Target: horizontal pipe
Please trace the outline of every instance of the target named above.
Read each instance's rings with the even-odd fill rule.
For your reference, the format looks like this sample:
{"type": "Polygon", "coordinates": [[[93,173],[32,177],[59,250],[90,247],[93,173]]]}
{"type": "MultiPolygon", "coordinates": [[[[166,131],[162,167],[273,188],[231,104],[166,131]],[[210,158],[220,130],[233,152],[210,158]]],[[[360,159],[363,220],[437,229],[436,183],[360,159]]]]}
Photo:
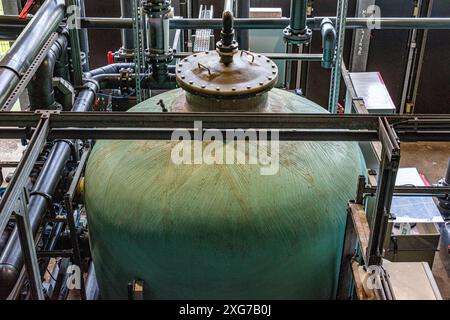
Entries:
{"type": "MultiPolygon", "coordinates": [[[[379,18],[375,19],[367,18],[358,18],[350,17],[346,19],[346,29],[366,29],[375,25],[379,25],[381,29],[450,29],[450,18],[379,18]]],[[[283,29],[288,26],[290,22],[290,18],[234,18],[234,29],[283,29]]],[[[128,18],[111,18],[88,17],[80,19],[82,28],[103,29],[132,29],[132,19],[128,18]]],[[[222,19],[204,19],[184,18],[182,19],[170,19],[170,29],[222,29],[222,19]]],[[[26,25],[29,20],[18,20],[18,16],[12,15],[0,15],[0,27],[18,27],[26,25]]],[[[322,21],[325,17],[307,18],[307,23],[308,27],[314,30],[320,30],[322,21]]],[[[336,17],[328,17],[335,25],[336,21],[336,17]]]]}
{"type": "Polygon", "coordinates": [[[36,14],[27,25],[18,38],[11,47],[0,62],[0,107],[4,104],[19,82],[22,76],[30,66],[37,56],[41,49],[48,40],[53,32],[57,29],[65,14],[65,0],[46,0],[36,14]]]}
{"type": "Polygon", "coordinates": [[[96,77],[97,76],[107,74],[113,74],[118,73],[123,69],[134,69],[135,65],[134,63],[116,63],[108,65],[89,71],[91,72],[85,73],[85,77],[88,78],[96,77]]]}

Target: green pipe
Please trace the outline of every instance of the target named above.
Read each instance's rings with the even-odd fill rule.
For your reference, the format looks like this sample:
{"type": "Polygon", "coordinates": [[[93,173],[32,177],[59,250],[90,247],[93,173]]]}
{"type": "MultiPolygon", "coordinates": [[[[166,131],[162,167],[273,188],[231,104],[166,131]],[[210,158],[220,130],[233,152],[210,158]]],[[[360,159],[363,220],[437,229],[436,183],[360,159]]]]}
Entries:
{"type": "Polygon", "coordinates": [[[291,14],[290,27],[291,31],[293,34],[297,34],[304,33],[304,32],[307,27],[307,9],[308,1],[306,0],[291,0],[291,14]]]}

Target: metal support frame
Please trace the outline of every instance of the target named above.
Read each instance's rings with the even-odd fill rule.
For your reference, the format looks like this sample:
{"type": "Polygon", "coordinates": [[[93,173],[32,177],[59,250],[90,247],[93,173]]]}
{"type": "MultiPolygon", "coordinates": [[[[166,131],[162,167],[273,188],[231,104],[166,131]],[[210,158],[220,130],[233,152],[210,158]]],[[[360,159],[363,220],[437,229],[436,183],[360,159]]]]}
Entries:
{"type": "Polygon", "coordinates": [[[337,7],[336,29],[337,35],[337,41],[335,57],[335,64],[332,70],[330,89],[329,102],[328,110],[332,113],[336,113],[339,100],[340,91],[341,73],[341,67],[342,63],[345,40],[345,34],[347,17],[348,5],[348,0],[338,0],[337,7]]]}
{"type": "MultiPolygon", "coordinates": [[[[133,19],[132,17],[134,36],[134,56],[135,72],[140,75],[142,71],[145,70],[145,50],[143,42],[143,25],[142,10],[139,0],[132,0],[133,4],[133,19]]],[[[138,104],[144,100],[141,84],[141,78],[136,76],[136,95],[138,104]]]]}
{"type": "MultiPolygon", "coordinates": [[[[73,213],[75,208],[73,201],[76,194],[77,188],[85,168],[91,150],[90,146],[84,149],[83,154],[78,164],[78,166],[68,190],[64,196],[64,202],[67,212],[67,221],[69,228],[73,251],[71,253],[72,262],[81,269],[81,274],[83,274],[82,264],[78,241],[75,222],[73,213]]],[[[80,278],[81,292],[81,296],[82,300],[86,300],[86,290],[85,285],[84,278],[82,275],[80,278]]]]}
{"type": "Polygon", "coordinates": [[[390,214],[390,209],[395,185],[396,177],[400,163],[400,151],[399,140],[395,132],[386,119],[380,119],[379,130],[379,134],[382,145],[382,154],[376,199],[375,209],[373,214],[371,235],[367,250],[367,257],[368,265],[381,265],[382,262],[384,241],[390,214]]]}
{"type": "Polygon", "coordinates": [[[0,203],[0,233],[3,232],[12,214],[16,217],[19,236],[31,290],[34,299],[43,300],[44,298],[34,240],[27,210],[27,194],[25,188],[34,165],[46,143],[49,127],[49,119],[48,114],[43,114],[36,126],[36,129],[11,181],[0,203]]]}
{"type": "Polygon", "coordinates": [[[356,200],[349,202],[341,264],[337,298],[343,300],[351,298],[353,285],[357,287],[356,291],[360,299],[364,299],[363,290],[357,286],[357,271],[359,264],[356,260],[360,252],[360,259],[365,267],[378,266],[381,276],[377,279],[381,285],[375,292],[377,299],[390,300],[395,298],[392,292],[388,277],[384,273],[382,266],[383,247],[389,220],[391,203],[394,193],[396,176],[400,161],[400,151],[399,140],[393,128],[386,118],[379,118],[379,139],[382,144],[382,157],[380,167],[380,172],[377,186],[375,191],[377,197],[370,227],[366,217],[363,203],[364,195],[367,191],[364,176],[359,176],[358,181],[356,200]]]}
{"type": "MultiPolygon", "coordinates": [[[[353,285],[355,285],[358,298],[365,299],[364,290],[358,287],[356,282],[360,281],[357,269],[361,263],[369,273],[369,268],[375,266],[380,272],[377,280],[380,285],[374,292],[376,299],[391,300],[395,299],[389,279],[382,267],[384,245],[390,216],[390,209],[393,196],[423,196],[448,197],[450,190],[449,186],[415,187],[395,187],[396,177],[400,161],[400,140],[396,132],[400,132],[402,125],[394,125],[386,118],[379,117],[379,138],[382,145],[382,152],[380,170],[376,186],[366,184],[366,176],[359,176],[357,188],[356,200],[349,202],[343,251],[342,256],[337,299],[348,299],[352,297],[353,285]],[[364,207],[364,199],[365,195],[376,195],[376,200],[372,216],[372,222],[369,228],[364,207]],[[360,259],[362,263],[356,260],[360,259]]],[[[425,125],[429,127],[431,123],[425,125]]]]}
{"type": "MultiPolygon", "coordinates": [[[[281,114],[201,113],[83,113],[57,112],[53,113],[31,112],[2,112],[0,118],[0,137],[6,136],[19,138],[33,133],[29,146],[17,169],[16,174],[0,203],[0,231],[3,231],[12,213],[17,213],[16,207],[18,199],[24,199],[23,189],[31,171],[45,143],[47,138],[122,139],[164,140],[169,139],[174,130],[182,128],[194,131],[194,121],[202,121],[204,130],[215,128],[224,131],[237,128],[257,128],[256,132],[269,129],[280,129],[280,140],[311,141],[381,141],[383,145],[383,154],[379,181],[376,190],[377,198],[372,230],[359,237],[359,242],[367,244],[361,247],[368,265],[381,263],[382,247],[390,205],[394,189],[395,178],[400,154],[398,139],[405,141],[450,141],[450,116],[441,115],[429,116],[401,116],[343,115],[339,117],[327,114],[281,114]]],[[[29,240],[31,232],[27,226],[26,221],[20,224],[23,249],[26,256],[26,268],[34,284],[33,295],[38,298],[43,298],[37,286],[40,280],[39,274],[34,272],[33,264],[37,261],[36,253],[29,240]]],[[[87,151],[82,158],[73,182],[65,198],[68,209],[72,207],[73,195],[88,155],[87,151]]],[[[432,187],[426,191],[435,194],[447,194],[449,188],[432,187]]],[[[361,216],[358,224],[364,227],[368,225],[361,216]]],[[[351,242],[345,242],[346,247],[350,250],[355,241],[351,242]]],[[[361,187],[364,192],[375,190],[361,187]]],[[[404,193],[418,190],[404,189],[404,193]]],[[[343,262],[349,261],[344,255],[343,262]]],[[[386,293],[385,298],[393,297],[386,293]]],[[[347,232],[346,239],[352,234],[347,232]]]]}

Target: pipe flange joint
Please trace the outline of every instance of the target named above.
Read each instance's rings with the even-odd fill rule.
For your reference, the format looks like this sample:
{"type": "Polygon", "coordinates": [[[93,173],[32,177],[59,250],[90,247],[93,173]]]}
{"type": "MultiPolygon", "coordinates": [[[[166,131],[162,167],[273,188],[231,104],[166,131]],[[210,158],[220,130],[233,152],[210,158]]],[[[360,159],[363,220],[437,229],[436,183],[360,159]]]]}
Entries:
{"type": "Polygon", "coordinates": [[[147,15],[154,17],[156,17],[168,14],[171,10],[171,0],[143,0],[142,3],[143,12],[147,15]]]}
{"type": "Polygon", "coordinates": [[[119,50],[114,53],[114,61],[117,62],[132,62],[134,58],[134,49],[129,49],[122,47],[119,50]]]}
{"type": "Polygon", "coordinates": [[[146,50],[146,54],[147,62],[151,64],[168,63],[172,62],[173,60],[173,49],[169,48],[167,52],[163,53],[157,52],[152,51],[148,49],[146,50]]]}
{"type": "Polygon", "coordinates": [[[230,45],[224,45],[223,41],[221,40],[217,42],[216,47],[217,52],[221,55],[233,55],[237,53],[239,48],[239,45],[237,41],[235,40],[232,41],[230,45]]]}
{"type": "Polygon", "coordinates": [[[299,31],[294,30],[289,26],[283,30],[283,34],[285,42],[289,44],[297,44],[297,45],[310,43],[312,38],[312,30],[309,28],[303,29],[305,30],[299,31]]]}

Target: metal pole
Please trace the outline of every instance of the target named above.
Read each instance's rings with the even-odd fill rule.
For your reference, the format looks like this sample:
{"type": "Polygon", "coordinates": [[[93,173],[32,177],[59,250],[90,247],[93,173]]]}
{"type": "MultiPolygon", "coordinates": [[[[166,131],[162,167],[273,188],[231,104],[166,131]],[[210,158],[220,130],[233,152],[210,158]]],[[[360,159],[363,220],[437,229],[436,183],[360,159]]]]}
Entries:
{"type": "MultiPolygon", "coordinates": [[[[129,29],[123,29],[121,30],[122,42],[122,46],[124,50],[133,50],[134,48],[134,38],[133,31],[129,29]]],[[[121,11],[121,17],[124,18],[132,18],[133,12],[133,6],[132,1],[128,0],[122,0],[120,1],[121,11]]]]}
{"type": "Polygon", "coordinates": [[[24,253],[25,264],[31,291],[31,296],[36,300],[45,300],[42,288],[42,284],[34,240],[33,234],[32,234],[30,221],[27,210],[26,191],[24,188],[22,194],[20,197],[21,212],[15,214],[20,242],[22,250],[24,253]]]}
{"type": "Polygon", "coordinates": [[[390,211],[397,173],[400,162],[400,148],[396,134],[392,129],[386,118],[379,119],[379,138],[382,143],[382,154],[380,168],[380,173],[377,185],[377,189],[376,202],[372,218],[370,238],[367,250],[366,260],[369,265],[381,265],[382,261],[384,243],[390,211]]]}
{"type": "Polygon", "coordinates": [[[341,71],[343,51],[344,49],[345,37],[346,21],[348,5],[348,0],[338,0],[337,25],[336,29],[337,33],[337,44],[335,58],[335,65],[332,71],[330,90],[329,104],[328,108],[331,113],[336,113],[339,100],[340,87],[341,77],[341,71]]]}

